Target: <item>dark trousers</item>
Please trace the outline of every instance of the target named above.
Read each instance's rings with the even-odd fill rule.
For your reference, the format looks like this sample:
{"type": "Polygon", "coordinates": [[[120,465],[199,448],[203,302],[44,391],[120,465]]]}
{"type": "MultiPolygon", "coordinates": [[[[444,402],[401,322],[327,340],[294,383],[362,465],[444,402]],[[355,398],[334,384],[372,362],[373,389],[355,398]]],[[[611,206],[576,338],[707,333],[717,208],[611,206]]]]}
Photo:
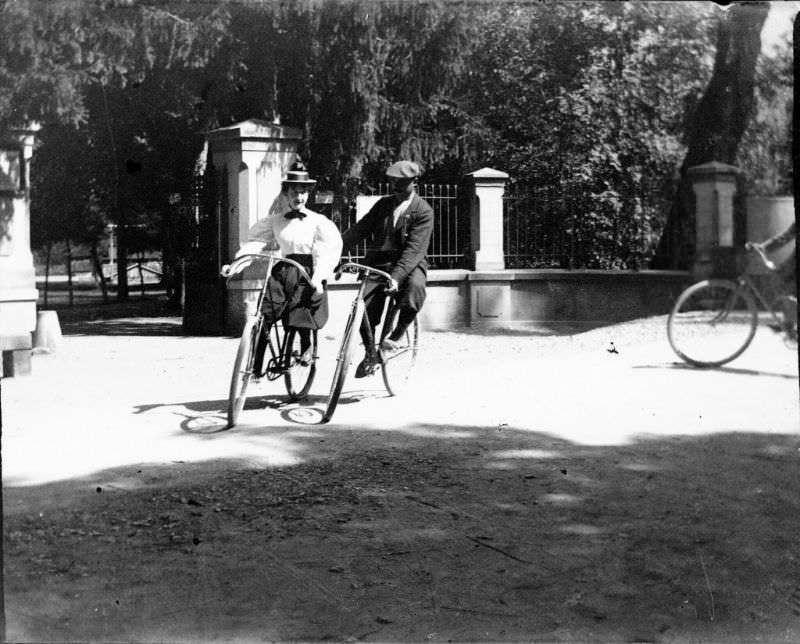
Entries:
{"type": "MultiPolygon", "coordinates": [[[[420,267],[416,267],[398,286],[398,291],[395,297],[397,305],[402,315],[406,315],[410,319],[421,310],[426,297],[426,273],[420,267]]],[[[366,351],[370,352],[370,335],[374,339],[375,329],[380,322],[387,296],[384,280],[369,280],[364,293],[366,315],[365,319],[369,325],[368,329],[363,326],[360,330],[366,351]]],[[[375,265],[376,268],[390,272],[391,265],[375,265]]]]}

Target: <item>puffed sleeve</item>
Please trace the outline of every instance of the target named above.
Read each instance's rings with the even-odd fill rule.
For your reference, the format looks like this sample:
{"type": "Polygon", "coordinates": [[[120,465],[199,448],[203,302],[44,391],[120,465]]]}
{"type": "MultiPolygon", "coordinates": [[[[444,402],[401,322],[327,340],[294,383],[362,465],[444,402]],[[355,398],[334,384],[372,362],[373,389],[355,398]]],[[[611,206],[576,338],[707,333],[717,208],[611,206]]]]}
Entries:
{"type": "Polygon", "coordinates": [[[312,250],[314,276],[328,281],[332,276],[333,271],[338,264],[341,257],[342,247],[342,237],[336,225],[324,215],[318,215],[312,250]]]}
{"type": "Polygon", "coordinates": [[[278,249],[278,245],[274,233],[272,217],[267,217],[257,222],[251,228],[248,234],[248,241],[242,245],[236,255],[238,257],[245,254],[254,253],[258,253],[267,250],[273,251],[278,249]]]}

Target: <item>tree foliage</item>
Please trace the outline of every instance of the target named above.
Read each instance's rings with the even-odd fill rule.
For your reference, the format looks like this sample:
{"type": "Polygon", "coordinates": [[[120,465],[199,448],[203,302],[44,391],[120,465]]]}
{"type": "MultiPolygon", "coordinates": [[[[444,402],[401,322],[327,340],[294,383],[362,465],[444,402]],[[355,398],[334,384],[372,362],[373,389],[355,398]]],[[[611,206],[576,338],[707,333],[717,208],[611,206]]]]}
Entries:
{"type": "MultiPolygon", "coordinates": [[[[702,121],[719,64],[752,40],[752,33],[731,29],[727,15],[713,3],[623,2],[523,3],[380,2],[375,0],[312,0],[245,2],[110,0],[19,0],[4,5],[0,14],[0,126],[32,120],[43,122],[34,205],[41,234],[85,239],[85,211],[118,227],[123,254],[133,242],[167,246],[168,232],[175,227],[175,205],[188,202],[205,131],[253,117],[303,128],[302,153],[321,187],[342,191],[381,180],[384,166],[400,156],[420,161],[429,180],[458,182],[465,173],[488,165],[508,172],[516,183],[559,193],[563,198],[546,200],[528,217],[551,221],[549,235],[571,235],[578,242],[568,264],[598,267],[633,267],[645,265],[666,222],[676,171],[687,152],[698,153],[698,132],[713,131],[720,123],[702,121]],[[82,207],[78,209],[59,201],[67,181],[82,207]],[[144,230],[153,234],[138,241],[128,232],[144,230]]],[[[741,139],[780,142],[788,90],[785,62],[762,63],[758,76],[759,117],[741,139]],[[785,83],[771,94],[772,78],[785,83]]],[[[771,143],[740,159],[753,170],[762,165],[771,143]]],[[[744,111],[736,123],[747,128],[747,104],[744,111]]]]}

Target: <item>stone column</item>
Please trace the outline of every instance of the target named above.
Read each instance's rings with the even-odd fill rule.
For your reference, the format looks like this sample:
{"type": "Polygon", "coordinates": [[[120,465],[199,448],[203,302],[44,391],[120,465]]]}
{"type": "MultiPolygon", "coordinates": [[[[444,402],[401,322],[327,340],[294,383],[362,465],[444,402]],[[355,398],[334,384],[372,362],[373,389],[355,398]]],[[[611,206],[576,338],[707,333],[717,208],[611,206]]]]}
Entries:
{"type": "Polygon", "coordinates": [[[209,159],[216,170],[227,169],[228,183],[227,187],[229,208],[227,216],[227,248],[222,249],[222,263],[228,263],[246,238],[250,227],[259,220],[267,216],[280,193],[282,177],[296,158],[297,145],[303,136],[300,129],[277,125],[261,120],[252,119],[208,132],[209,159]]]}
{"type": "Polygon", "coordinates": [[[511,305],[510,282],[504,272],[505,267],[503,241],[503,196],[508,174],[489,168],[483,168],[467,175],[472,183],[473,193],[470,205],[471,240],[473,254],[472,261],[473,272],[469,274],[469,326],[477,328],[487,328],[502,327],[510,323],[511,305]]]}
{"type": "Polygon", "coordinates": [[[31,370],[32,333],[36,326],[36,305],[38,294],[36,287],[35,272],[30,245],[30,166],[37,125],[29,128],[10,130],[0,135],[0,349],[2,353],[0,376],[8,377],[29,374],[31,370]]]}
{"type": "Polygon", "coordinates": [[[694,264],[692,270],[695,277],[700,279],[714,275],[734,275],[736,271],[734,240],[734,211],[733,198],[736,191],[736,177],[739,171],[737,167],[714,161],[689,168],[688,173],[692,181],[696,198],[695,217],[695,233],[696,247],[694,264]]]}
{"type": "Polygon", "coordinates": [[[473,270],[501,270],[505,269],[503,243],[503,194],[509,175],[501,171],[488,168],[483,168],[466,175],[472,181],[473,195],[470,206],[471,240],[473,256],[473,270]]]}
{"type": "Polygon", "coordinates": [[[226,212],[220,212],[217,224],[217,247],[219,251],[219,266],[205,272],[207,284],[190,284],[187,276],[186,304],[184,308],[184,327],[188,332],[200,334],[240,333],[248,304],[254,300],[257,293],[258,283],[256,269],[244,271],[241,279],[233,280],[227,289],[219,273],[220,266],[230,263],[241,245],[246,239],[251,226],[268,215],[279,200],[282,177],[296,158],[297,146],[302,136],[301,130],[254,119],[210,131],[207,135],[208,160],[216,174],[217,204],[222,204],[226,212]]]}

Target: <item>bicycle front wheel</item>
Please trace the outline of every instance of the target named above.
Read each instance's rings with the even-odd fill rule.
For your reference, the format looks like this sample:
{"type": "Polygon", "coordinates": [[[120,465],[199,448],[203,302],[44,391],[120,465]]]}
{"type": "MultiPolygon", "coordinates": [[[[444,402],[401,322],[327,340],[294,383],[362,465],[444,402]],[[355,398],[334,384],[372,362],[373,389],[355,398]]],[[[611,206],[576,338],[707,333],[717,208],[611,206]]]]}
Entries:
{"type": "Polygon", "coordinates": [[[246,392],[248,384],[253,373],[253,364],[257,339],[260,326],[258,319],[249,318],[244,327],[240,340],[232,373],[229,393],[227,418],[229,428],[234,427],[246,401],[246,392]]]}
{"type": "MultiPolygon", "coordinates": [[[[400,347],[395,351],[388,353],[381,350],[382,370],[383,381],[388,392],[392,396],[400,395],[406,389],[415,366],[418,351],[419,333],[419,325],[416,316],[398,343],[400,347]]],[[[392,320],[386,320],[392,324],[386,328],[393,329],[396,322],[397,310],[392,320]]]]}
{"type": "Polygon", "coordinates": [[[335,411],[352,358],[354,348],[364,312],[364,302],[360,298],[352,308],[346,324],[341,346],[337,358],[337,362],[325,412],[322,421],[327,423],[335,411]]]}
{"type": "Polygon", "coordinates": [[[758,322],[758,311],[753,299],[745,289],[730,281],[710,279],[694,284],[681,293],[668,318],[668,337],[670,345],[677,355],[690,365],[701,367],[717,367],[734,360],[748,347],[754,336],[758,322]]]}
{"type": "Polygon", "coordinates": [[[313,356],[309,361],[301,360],[303,353],[300,334],[296,329],[290,329],[287,333],[284,356],[286,370],[284,374],[286,389],[292,400],[299,400],[307,395],[315,376],[316,370],[317,346],[317,330],[310,331],[310,348],[313,356]]]}

